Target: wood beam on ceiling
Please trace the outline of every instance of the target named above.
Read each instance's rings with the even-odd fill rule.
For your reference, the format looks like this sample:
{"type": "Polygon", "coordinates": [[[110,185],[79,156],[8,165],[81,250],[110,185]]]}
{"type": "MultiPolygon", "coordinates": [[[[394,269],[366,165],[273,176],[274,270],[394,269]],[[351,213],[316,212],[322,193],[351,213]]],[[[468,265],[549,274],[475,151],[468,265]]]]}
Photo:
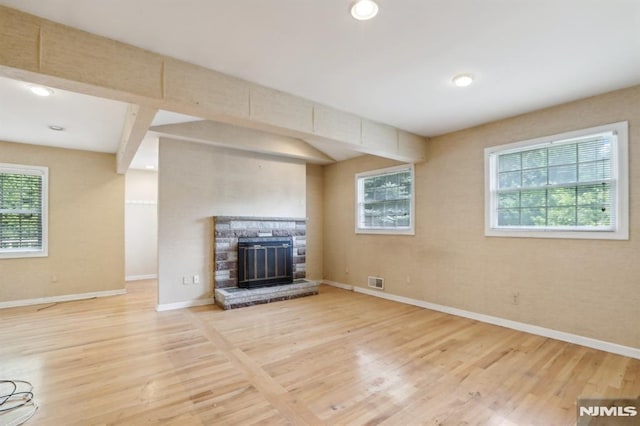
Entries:
{"type": "Polygon", "coordinates": [[[131,103],[154,109],[161,109],[306,140],[321,140],[339,144],[350,150],[408,162],[418,162],[426,160],[426,138],[292,95],[265,87],[192,64],[60,24],[0,5],[0,75],[100,97],[131,103]]]}
{"type": "Polygon", "coordinates": [[[157,109],[138,105],[130,104],[128,108],[122,133],[121,140],[117,153],[117,173],[124,174],[128,170],[130,165],[150,126],[158,110],[157,109]]]}
{"type": "Polygon", "coordinates": [[[150,130],[162,137],[184,140],[235,149],[298,159],[317,164],[329,164],[335,162],[335,160],[300,139],[217,122],[204,120],[199,121],[175,124],[171,124],[151,127],[150,130]]]}

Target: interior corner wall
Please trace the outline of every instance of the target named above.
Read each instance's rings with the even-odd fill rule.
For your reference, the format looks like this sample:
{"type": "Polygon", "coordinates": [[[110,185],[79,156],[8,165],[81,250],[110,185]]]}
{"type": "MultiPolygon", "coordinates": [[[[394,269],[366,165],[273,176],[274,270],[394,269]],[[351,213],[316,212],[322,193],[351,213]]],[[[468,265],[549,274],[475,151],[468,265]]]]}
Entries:
{"type": "Polygon", "coordinates": [[[9,259],[0,259],[0,301],[4,302],[124,289],[124,176],[117,174],[115,155],[6,142],[0,142],[0,162],[49,167],[48,257],[9,259]]]}
{"type": "Polygon", "coordinates": [[[128,281],[132,280],[157,278],[157,195],[158,175],[157,171],[129,170],[125,177],[125,276],[128,281]]]}
{"type": "Polygon", "coordinates": [[[384,292],[632,347],[640,349],[640,293],[638,285],[640,274],[640,127],[640,85],[434,138],[429,141],[428,161],[416,165],[416,236],[358,235],[354,233],[355,201],[354,174],[390,165],[388,161],[369,156],[357,158],[325,167],[324,194],[324,271],[326,279],[366,288],[367,275],[386,277],[384,292]],[[630,241],[484,237],[484,148],[624,120],[629,121],[630,216],[630,241]]]}
{"type": "Polygon", "coordinates": [[[159,148],[158,241],[158,277],[159,305],[211,299],[213,291],[213,216],[281,217],[306,217],[306,170],[304,162],[165,138],[160,138],[159,148]],[[200,283],[193,283],[193,275],[199,275],[200,283]],[[189,284],[183,284],[185,276],[189,284]]]}
{"type": "Polygon", "coordinates": [[[307,240],[306,249],[306,278],[310,280],[321,280],[323,276],[323,199],[324,195],[323,190],[324,169],[321,165],[306,164],[306,211],[307,223],[306,236],[307,240]]]}

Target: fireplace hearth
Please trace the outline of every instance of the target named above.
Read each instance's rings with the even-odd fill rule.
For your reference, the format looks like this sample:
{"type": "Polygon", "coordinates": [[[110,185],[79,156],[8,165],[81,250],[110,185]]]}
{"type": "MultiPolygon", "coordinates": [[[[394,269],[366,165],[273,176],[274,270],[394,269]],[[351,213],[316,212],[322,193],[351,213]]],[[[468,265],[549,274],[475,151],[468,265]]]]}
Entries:
{"type": "Polygon", "coordinates": [[[319,282],[306,280],[306,218],[250,217],[214,216],[215,301],[222,309],[231,309],[319,294],[319,282]],[[255,279],[266,279],[261,282],[255,279]]]}
{"type": "Polygon", "coordinates": [[[293,242],[291,237],[257,237],[255,238],[238,238],[238,245],[237,259],[238,267],[238,288],[254,288],[293,283],[293,242]]]}

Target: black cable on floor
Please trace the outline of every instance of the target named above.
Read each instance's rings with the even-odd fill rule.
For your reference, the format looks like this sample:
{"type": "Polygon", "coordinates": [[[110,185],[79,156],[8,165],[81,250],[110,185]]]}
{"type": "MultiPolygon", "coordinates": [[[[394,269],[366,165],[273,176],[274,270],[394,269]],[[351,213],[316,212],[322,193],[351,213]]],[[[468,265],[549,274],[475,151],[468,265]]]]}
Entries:
{"type": "Polygon", "coordinates": [[[21,380],[0,380],[0,424],[8,426],[18,426],[27,422],[36,413],[38,406],[34,400],[33,387],[31,383],[21,380]],[[9,391],[2,389],[8,385],[9,391]]]}

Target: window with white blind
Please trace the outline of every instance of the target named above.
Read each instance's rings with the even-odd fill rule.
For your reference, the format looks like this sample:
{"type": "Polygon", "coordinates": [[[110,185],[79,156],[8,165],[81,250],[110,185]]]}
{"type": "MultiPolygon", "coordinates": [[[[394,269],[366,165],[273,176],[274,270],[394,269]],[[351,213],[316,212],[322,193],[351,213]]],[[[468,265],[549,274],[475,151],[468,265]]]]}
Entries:
{"type": "Polygon", "coordinates": [[[489,148],[485,149],[485,192],[486,214],[485,235],[492,236],[610,239],[628,239],[628,122],[621,122],[612,124],[489,148]]]}
{"type": "Polygon", "coordinates": [[[414,234],[414,165],[403,165],[389,168],[360,173],[356,175],[356,233],[409,234],[414,234]]]}
{"type": "Polygon", "coordinates": [[[0,258],[34,257],[47,255],[47,199],[48,169],[44,167],[26,166],[0,163],[0,258]]]}

